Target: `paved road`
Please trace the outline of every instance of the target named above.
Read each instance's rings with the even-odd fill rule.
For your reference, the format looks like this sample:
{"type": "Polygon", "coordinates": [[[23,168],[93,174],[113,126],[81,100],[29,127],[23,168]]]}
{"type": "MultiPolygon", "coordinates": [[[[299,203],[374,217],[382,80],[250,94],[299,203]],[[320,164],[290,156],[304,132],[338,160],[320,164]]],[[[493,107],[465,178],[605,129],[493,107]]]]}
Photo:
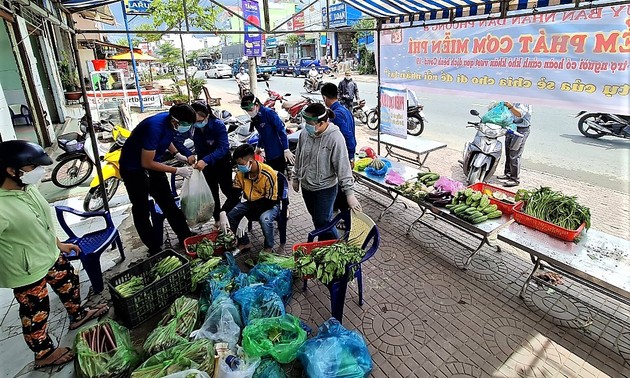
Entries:
{"type": "MultiPolygon", "coordinates": [[[[569,110],[538,106],[534,107],[532,132],[529,137],[524,155],[524,166],[533,169],[628,193],[630,193],[630,141],[617,138],[606,137],[596,140],[583,137],[578,131],[575,113],[569,110]]],[[[483,113],[486,104],[469,97],[458,97],[417,93],[420,101],[424,106],[429,121],[422,136],[445,142],[449,147],[459,151],[463,149],[464,143],[473,139],[475,130],[465,128],[466,121],[476,119],[468,113],[473,107],[483,113]]],[[[280,77],[273,77],[269,82],[272,89],[284,93],[292,93],[292,98],[307,94],[302,87],[304,78],[280,77]]],[[[376,83],[359,83],[360,95],[365,99],[369,108],[376,106],[376,83]]],[[[209,86],[237,94],[236,82],[232,79],[208,79],[209,86]]],[[[264,98],[263,86],[265,82],[258,82],[260,98],[264,98]]],[[[325,78],[326,81],[338,82],[339,78],[325,78]]]]}

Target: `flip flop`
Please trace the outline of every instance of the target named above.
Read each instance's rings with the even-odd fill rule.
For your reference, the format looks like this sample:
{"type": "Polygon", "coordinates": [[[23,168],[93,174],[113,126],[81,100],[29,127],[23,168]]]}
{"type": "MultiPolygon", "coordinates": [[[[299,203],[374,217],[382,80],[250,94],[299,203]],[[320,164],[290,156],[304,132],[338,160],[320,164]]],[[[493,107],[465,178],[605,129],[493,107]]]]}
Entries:
{"type": "Polygon", "coordinates": [[[80,327],[84,324],[89,321],[100,317],[108,312],[110,308],[105,304],[101,304],[92,309],[86,307],[86,314],[80,319],[70,324],[69,329],[74,330],[80,327]]]}
{"type": "MultiPolygon", "coordinates": [[[[51,362],[46,364],[38,364],[36,361],[34,365],[34,370],[37,370],[50,367],[63,365],[69,363],[75,358],[73,354],[69,359],[64,360],[68,355],[72,353],[72,349],[68,347],[58,348],[54,350],[51,354],[55,353],[56,350],[61,349],[66,350],[61,355],[51,362]]],[[[44,360],[49,357],[44,358],[40,360],[44,360]]]]}

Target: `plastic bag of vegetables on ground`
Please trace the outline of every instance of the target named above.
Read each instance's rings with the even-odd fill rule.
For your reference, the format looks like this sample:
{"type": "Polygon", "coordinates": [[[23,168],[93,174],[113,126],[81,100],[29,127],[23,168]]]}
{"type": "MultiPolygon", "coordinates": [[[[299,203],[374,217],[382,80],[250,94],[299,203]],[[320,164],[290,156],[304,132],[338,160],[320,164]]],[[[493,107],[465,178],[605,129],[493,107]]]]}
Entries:
{"type": "Polygon", "coordinates": [[[302,329],[298,318],[289,314],[279,317],[253,320],[243,331],[243,348],[248,355],[255,356],[264,357],[269,355],[279,362],[284,364],[289,363],[295,359],[298,351],[302,344],[306,341],[307,337],[306,331],[302,329]]]}
{"type": "Polygon", "coordinates": [[[242,318],[244,325],[246,326],[254,319],[268,318],[281,316],[285,314],[285,306],[281,299],[271,287],[260,284],[256,284],[241,289],[234,293],[233,297],[234,301],[240,305],[242,318]]]}
{"type": "Polygon", "coordinates": [[[219,265],[216,268],[209,272],[205,280],[200,283],[201,288],[200,305],[200,313],[203,317],[207,313],[208,309],[214,300],[222,293],[230,293],[234,290],[235,282],[235,278],[240,276],[241,272],[236,263],[232,254],[228,252],[225,255],[228,263],[219,265]]]}
{"type": "Polygon", "coordinates": [[[143,363],[131,375],[132,378],[161,378],[174,373],[184,371],[190,369],[197,369],[204,372],[212,376],[214,369],[214,353],[213,343],[206,339],[202,339],[181,344],[158,353],[152,356],[143,363]]]}
{"type": "Polygon", "coordinates": [[[227,343],[230,349],[234,348],[238,342],[241,334],[242,323],[239,311],[233,301],[229,298],[227,294],[223,294],[214,300],[208,311],[205,321],[199,330],[195,332],[195,339],[206,338],[216,343],[221,342],[227,343]]]}
{"type": "Polygon", "coordinates": [[[75,363],[76,376],[82,378],[109,378],[127,376],[129,372],[141,363],[141,357],[138,351],[133,347],[128,329],[111,320],[105,320],[93,326],[81,329],[77,334],[74,341],[75,363]]]}
{"type": "Polygon", "coordinates": [[[208,374],[202,371],[195,369],[190,369],[188,370],[187,370],[171,374],[165,377],[166,378],[211,378],[208,374]]]}
{"type": "Polygon", "coordinates": [[[154,354],[180,344],[188,342],[188,337],[195,327],[198,315],[198,301],[190,298],[180,297],[171,305],[168,312],[160,322],[158,327],[153,330],[149,335],[146,340],[143,347],[146,353],[150,354],[154,354]]]}
{"type": "Polygon", "coordinates": [[[373,367],[371,357],[365,341],[359,333],[345,329],[336,319],[332,318],[322,324],[316,337],[308,340],[303,344],[298,353],[298,358],[302,365],[307,376],[321,378],[363,378],[369,375],[373,367]]]}
{"type": "Polygon", "coordinates": [[[271,359],[263,359],[258,367],[255,372],[252,378],[287,378],[286,374],[282,368],[275,360],[271,359]]]}
{"type": "Polygon", "coordinates": [[[228,365],[225,358],[219,359],[218,374],[218,378],[252,378],[255,372],[260,364],[261,360],[259,357],[253,357],[248,355],[239,347],[235,357],[236,357],[237,364],[232,361],[232,365],[228,365]]]}
{"type": "Polygon", "coordinates": [[[293,275],[291,270],[282,268],[281,266],[275,264],[259,263],[250,270],[248,274],[250,283],[262,283],[273,288],[276,293],[280,296],[285,304],[288,303],[292,293],[293,275]]]}

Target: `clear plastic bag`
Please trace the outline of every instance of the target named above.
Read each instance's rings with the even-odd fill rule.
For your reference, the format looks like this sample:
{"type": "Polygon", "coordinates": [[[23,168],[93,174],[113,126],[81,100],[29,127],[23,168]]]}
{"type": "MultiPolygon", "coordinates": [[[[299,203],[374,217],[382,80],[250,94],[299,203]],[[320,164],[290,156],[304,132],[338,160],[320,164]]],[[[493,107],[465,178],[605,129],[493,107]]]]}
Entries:
{"type": "Polygon", "coordinates": [[[298,357],[308,377],[327,378],[363,378],[369,375],[373,366],[371,357],[365,341],[359,333],[345,329],[336,319],[331,318],[319,327],[319,332],[316,337],[308,340],[303,344],[298,353],[298,357]]]}
{"type": "Polygon", "coordinates": [[[239,348],[237,355],[240,361],[238,368],[236,370],[232,370],[226,362],[224,358],[219,360],[219,367],[218,378],[252,378],[255,372],[260,364],[261,360],[259,357],[254,358],[244,354],[242,348],[239,348]]]}
{"type": "Polygon", "coordinates": [[[285,314],[285,306],[281,299],[271,287],[260,284],[256,284],[241,289],[234,293],[233,297],[234,301],[240,305],[242,318],[244,325],[247,326],[252,320],[257,319],[277,317],[285,314]]]}
{"type": "Polygon", "coordinates": [[[181,192],[181,208],[189,224],[194,225],[207,222],[211,219],[214,209],[214,198],[202,172],[198,170],[193,170],[191,177],[185,180],[181,192]]]}
{"type": "Polygon", "coordinates": [[[514,117],[511,111],[506,107],[504,102],[499,102],[492,106],[489,111],[482,116],[481,121],[484,123],[489,123],[497,125],[504,127],[510,127],[513,123],[514,117]]]}
{"type": "Polygon", "coordinates": [[[202,371],[195,369],[191,369],[187,370],[168,375],[169,376],[163,377],[166,378],[211,378],[208,374],[202,371]]]}
{"type": "Polygon", "coordinates": [[[269,355],[280,363],[286,364],[291,362],[296,358],[298,350],[307,339],[307,332],[301,327],[300,320],[294,316],[287,314],[281,317],[261,319],[253,320],[243,331],[243,348],[245,352],[252,356],[264,357],[269,355]]]}
{"type": "Polygon", "coordinates": [[[194,338],[199,339],[203,338],[208,339],[216,343],[221,342],[228,343],[229,348],[232,349],[237,345],[240,336],[242,325],[241,317],[237,308],[233,301],[225,293],[214,300],[208,311],[205,321],[199,330],[194,333],[194,338]]]}

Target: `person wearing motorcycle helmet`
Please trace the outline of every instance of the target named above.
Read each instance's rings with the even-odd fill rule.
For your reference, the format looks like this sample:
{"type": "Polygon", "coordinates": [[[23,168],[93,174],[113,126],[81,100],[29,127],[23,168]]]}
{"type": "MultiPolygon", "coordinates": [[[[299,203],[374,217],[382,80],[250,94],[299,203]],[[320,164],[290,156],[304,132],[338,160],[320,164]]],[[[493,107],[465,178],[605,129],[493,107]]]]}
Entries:
{"type": "MultiPolygon", "coordinates": [[[[306,122],[305,131],[300,134],[296,155],[296,161],[293,171],[292,187],[297,193],[302,187],[302,195],[306,206],[316,229],[326,226],[331,221],[338,188],[343,192],[347,199],[348,207],[354,211],[361,211],[361,206],[354,193],[354,181],[344,138],[338,127],[330,121],[335,117],[333,112],[320,103],[315,103],[308,106],[302,113],[306,122]]],[[[337,239],[336,231],[334,229],[319,236],[319,241],[337,239]]]]}
{"type": "Polygon", "coordinates": [[[317,90],[317,85],[319,74],[315,64],[311,63],[309,67],[310,67],[308,74],[308,78],[310,79],[312,86],[313,90],[317,90]]]}
{"type": "Polygon", "coordinates": [[[257,154],[264,154],[266,164],[270,166],[278,172],[285,173],[287,164],[293,164],[295,159],[293,153],[290,151],[287,136],[285,125],[275,111],[262,105],[259,99],[252,94],[245,95],[241,102],[241,108],[246,111],[251,118],[251,122],[250,129],[255,128],[259,134],[259,139],[256,151],[257,154]]]}
{"type": "Polygon", "coordinates": [[[174,174],[190,179],[193,169],[190,165],[195,164],[195,156],[191,154],[187,157],[183,156],[187,151],[182,142],[176,139],[177,134],[187,134],[197,119],[196,111],[188,104],[173,105],[169,111],[160,113],[145,119],[137,125],[122,147],[120,161],[120,174],[127,190],[132,207],[132,215],[135,227],[142,242],[148,247],[149,255],[153,255],[161,251],[161,246],[154,236],[154,231],[150,219],[150,210],[149,195],[153,198],[162,211],[178,238],[180,242],[192,235],[182,211],[176,204],[166,173],[174,174]],[[164,164],[160,161],[167,148],[177,159],[188,163],[180,168],[164,164]]]}
{"type": "Polygon", "coordinates": [[[24,340],[34,354],[35,368],[40,368],[66,364],[75,357],[70,347],[56,347],[47,330],[50,307],[47,284],[51,286],[63,304],[70,318],[70,329],[75,329],[87,322],[108,312],[109,308],[104,303],[92,309],[81,306],[79,278],[66,256],[81,253],[79,246],[62,242],[56,237],[55,226],[50,206],[36,187],[45,173],[45,167],[54,163],[40,145],[22,140],[12,140],[0,143],[0,217],[0,252],[2,256],[0,267],[0,288],[11,288],[18,304],[24,340]]]}

